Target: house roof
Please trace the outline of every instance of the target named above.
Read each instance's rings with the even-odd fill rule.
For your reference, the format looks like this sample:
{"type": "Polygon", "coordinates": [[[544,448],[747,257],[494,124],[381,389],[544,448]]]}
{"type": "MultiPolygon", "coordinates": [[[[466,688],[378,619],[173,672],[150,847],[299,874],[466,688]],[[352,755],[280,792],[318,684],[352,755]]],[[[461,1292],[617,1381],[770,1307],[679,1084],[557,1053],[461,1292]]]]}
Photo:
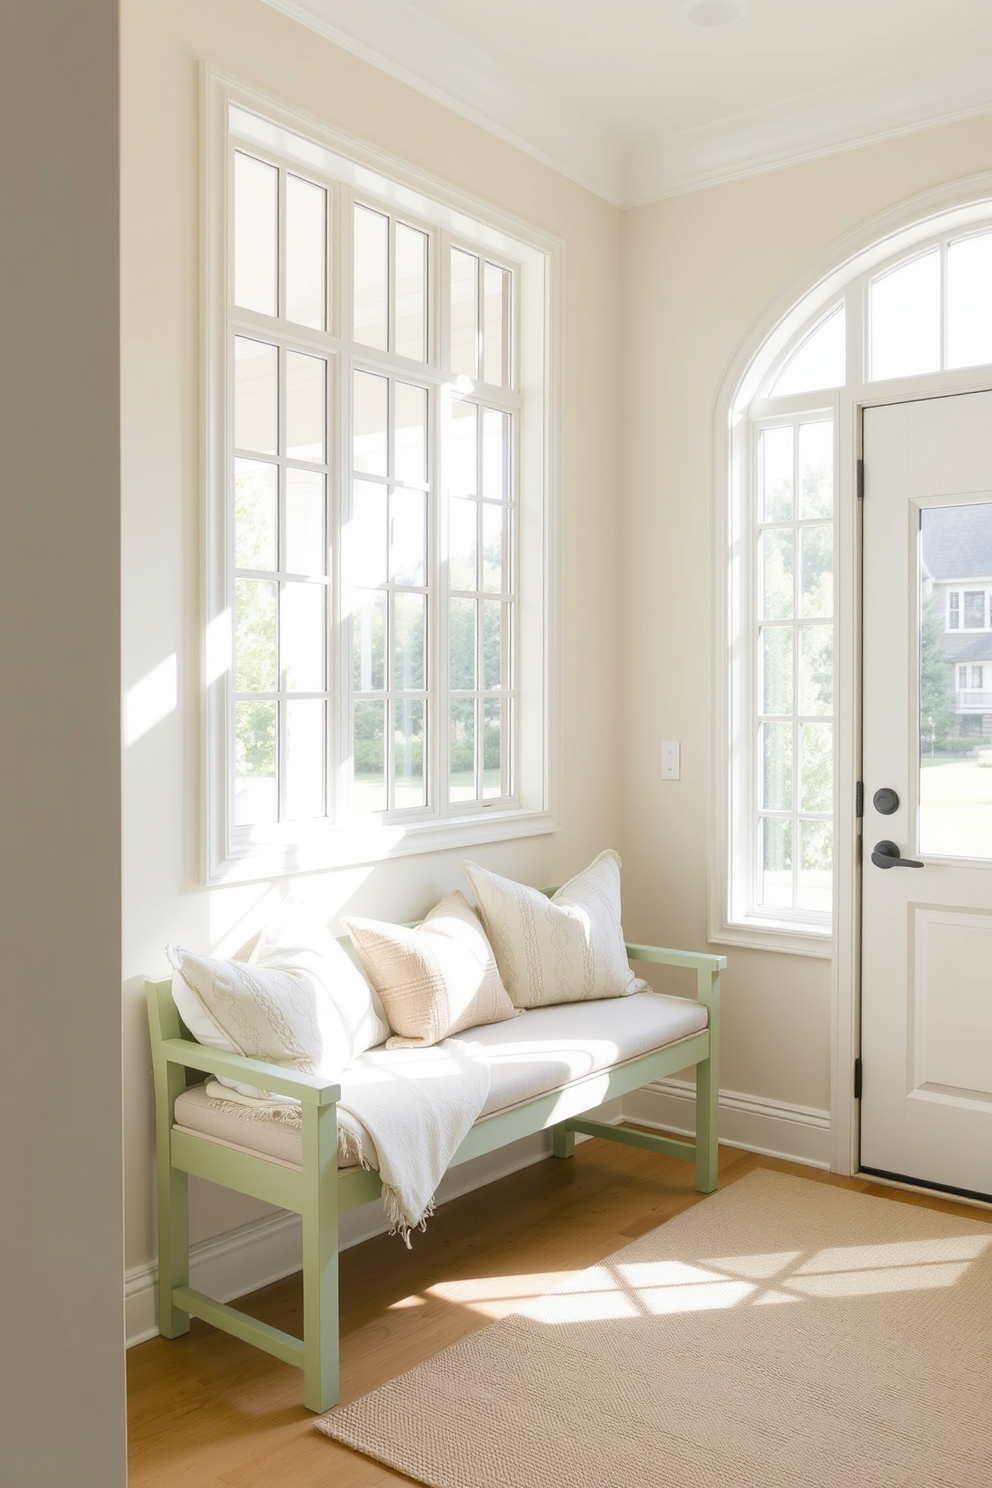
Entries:
{"type": "Polygon", "coordinates": [[[923,513],[922,530],[923,563],[931,578],[937,582],[992,576],[992,503],[983,502],[971,505],[930,508],[923,513]]]}
{"type": "Polygon", "coordinates": [[[944,654],[947,661],[952,663],[992,661],[992,633],[983,633],[976,636],[944,634],[944,654]]]}

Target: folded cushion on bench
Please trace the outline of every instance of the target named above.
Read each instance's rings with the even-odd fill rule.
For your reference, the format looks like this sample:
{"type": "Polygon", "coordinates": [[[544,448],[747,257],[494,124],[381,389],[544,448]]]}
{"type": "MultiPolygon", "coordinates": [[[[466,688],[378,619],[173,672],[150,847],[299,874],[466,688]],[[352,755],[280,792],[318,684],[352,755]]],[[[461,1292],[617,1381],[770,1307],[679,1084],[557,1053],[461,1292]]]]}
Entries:
{"type": "MultiPolygon", "coordinates": [[[[619,999],[570,1003],[532,1009],[518,1019],[468,1030],[456,1040],[463,1047],[470,1046],[490,1067],[490,1092],[480,1117],[502,1111],[588,1075],[605,1070],[693,1034],[706,1026],[707,1009],[687,999],[646,992],[619,999]]],[[[301,1164],[302,1139],[299,1127],[274,1117],[259,1118],[250,1110],[240,1112],[227,1103],[209,1099],[202,1086],[193,1087],[178,1098],[175,1109],[175,1126],[297,1167],[301,1164]]],[[[349,1070],[341,1075],[342,1103],[347,1103],[349,1070]]],[[[366,1133],[361,1137],[367,1156],[375,1151],[366,1133]]],[[[348,1123],[342,1112],[338,1120],[343,1127],[348,1123]]],[[[410,1059],[409,1049],[395,1052],[410,1059]]]]}

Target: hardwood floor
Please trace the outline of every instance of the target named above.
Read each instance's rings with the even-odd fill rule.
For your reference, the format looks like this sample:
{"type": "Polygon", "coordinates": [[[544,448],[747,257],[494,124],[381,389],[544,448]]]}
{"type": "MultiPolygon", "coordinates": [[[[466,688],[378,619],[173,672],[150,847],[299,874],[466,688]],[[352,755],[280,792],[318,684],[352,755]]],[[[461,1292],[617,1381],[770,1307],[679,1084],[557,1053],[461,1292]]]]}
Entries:
{"type": "MultiPolygon", "coordinates": [[[[545,1161],[444,1205],[407,1252],[397,1237],[382,1236],[345,1252],[341,1258],[342,1336],[342,1401],[352,1400],[562,1280],[562,1273],[581,1270],[697,1202],[689,1164],[597,1140],[582,1144],[573,1161],[545,1161]]],[[[313,1429],[314,1416],[303,1408],[300,1372],[196,1320],[189,1335],[176,1341],[155,1338],[128,1351],[129,1488],[269,1488],[277,1483],[303,1488],[364,1488],[410,1481],[324,1438],[313,1429]]],[[[992,1223],[992,1212],[729,1149],[721,1148],[721,1185],[729,1184],[759,1166],[992,1223]]],[[[256,1293],[241,1305],[265,1320],[298,1333],[302,1294],[297,1275],[256,1293]]]]}

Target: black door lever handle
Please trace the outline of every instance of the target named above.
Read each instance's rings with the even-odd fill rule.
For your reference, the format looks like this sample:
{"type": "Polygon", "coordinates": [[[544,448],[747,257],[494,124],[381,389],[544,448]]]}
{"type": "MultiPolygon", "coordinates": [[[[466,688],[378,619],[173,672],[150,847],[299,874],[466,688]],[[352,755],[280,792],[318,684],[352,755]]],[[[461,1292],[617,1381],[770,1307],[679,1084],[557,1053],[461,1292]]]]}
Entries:
{"type": "Polygon", "coordinates": [[[871,854],[871,862],[881,869],[888,869],[895,867],[920,868],[925,866],[923,862],[902,857],[898,845],[890,840],[882,840],[875,844],[871,854]]]}

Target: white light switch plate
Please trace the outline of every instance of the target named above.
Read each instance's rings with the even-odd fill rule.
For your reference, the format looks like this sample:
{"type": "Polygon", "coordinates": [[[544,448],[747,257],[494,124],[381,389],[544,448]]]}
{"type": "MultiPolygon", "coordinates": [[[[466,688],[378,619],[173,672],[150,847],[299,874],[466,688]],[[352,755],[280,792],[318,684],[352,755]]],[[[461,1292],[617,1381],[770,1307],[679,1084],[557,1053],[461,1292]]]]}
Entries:
{"type": "Polygon", "coordinates": [[[679,742],[668,741],[661,744],[662,755],[662,780],[678,780],[680,776],[680,746],[679,742]]]}

